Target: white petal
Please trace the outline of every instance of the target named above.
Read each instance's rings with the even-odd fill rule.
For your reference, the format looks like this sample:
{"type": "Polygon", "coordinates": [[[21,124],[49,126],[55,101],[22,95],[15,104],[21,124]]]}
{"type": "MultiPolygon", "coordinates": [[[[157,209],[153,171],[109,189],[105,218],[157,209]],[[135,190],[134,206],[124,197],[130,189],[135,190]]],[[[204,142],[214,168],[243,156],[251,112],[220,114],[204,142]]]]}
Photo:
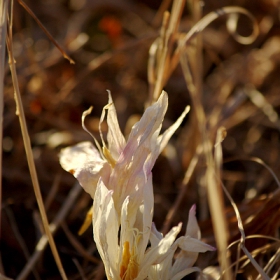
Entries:
{"type": "Polygon", "coordinates": [[[109,131],[108,129],[107,139],[109,147],[109,149],[111,152],[116,161],[123,150],[126,144],[125,138],[124,137],[119,127],[119,124],[117,119],[116,110],[114,105],[110,93],[109,95],[109,103],[111,103],[111,105],[108,109],[108,113],[107,120],[109,131]]]}
{"type": "Polygon", "coordinates": [[[117,260],[118,256],[119,249],[118,244],[118,231],[119,227],[117,214],[114,207],[114,203],[112,197],[112,192],[107,189],[101,180],[100,180],[97,188],[94,200],[93,207],[94,214],[93,225],[94,238],[98,250],[104,264],[107,277],[113,279],[119,279],[118,266],[117,260]]]}
{"type": "Polygon", "coordinates": [[[189,212],[188,225],[187,223],[186,234],[184,235],[188,236],[187,235],[194,238],[199,239],[201,238],[201,233],[197,222],[196,215],[196,205],[193,205],[190,210],[189,212]]]}
{"type": "Polygon", "coordinates": [[[182,236],[176,240],[176,242],[181,249],[185,251],[198,252],[214,251],[217,250],[213,247],[197,239],[189,237],[190,236],[182,236]]]}
{"type": "Polygon", "coordinates": [[[163,134],[159,140],[160,146],[160,153],[167,144],[171,137],[181,124],[183,120],[189,111],[191,107],[187,106],[181,115],[174,124],[167,129],[163,134]]]}
{"type": "Polygon", "coordinates": [[[101,162],[103,161],[97,149],[93,146],[91,142],[82,142],[74,146],[65,148],[61,150],[59,157],[60,157],[60,163],[63,168],[67,171],[72,173],[71,170],[75,170],[83,165],[87,162],[94,161],[101,162]]]}
{"type": "Polygon", "coordinates": [[[167,255],[164,260],[157,265],[156,266],[158,267],[158,271],[159,279],[166,279],[170,280],[173,257],[175,251],[171,250],[170,251],[167,255]]]}
{"type": "Polygon", "coordinates": [[[148,277],[145,279],[160,280],[164,280],[169,278],[162,278],[161,274],[162,264],[157,264],[159,265],[154,265],[149,268],[149,270],[148,277]]]}
{"type": "Polygon", "coordinates": [[[136,218],[136,214],[138,209],[137,204],[133,203],[133,202],[132,200],[131,202],[129,197],[127,197],[124,202],[122,206],[121,215],[121,228],[120,239],[121,249],[124,242],[128,241],[130,245],[133,245],[134,239],[133,229],[136,218]]]}
{"type": "MultiPolygon", "coordinates": [[[[178,274],[181,271],[188,268],[192,267],[197,259],[198,255],[197,251],[194,252],[190,250],[181,250],[181,251],[177,256],[175,261],[172,267],[172,275],[178,274]]],[[[196,207],[197,206],[193,205],[189,212],[189,217],[186,232],[186,236],[189,236],[195,238],[200,238],[200,232],[199,228],[195,214],[196,214],[196,207]]]]}
{"type": "Polygon", "coordinates": [[[101,176],[106,183],[108,179],[111,169],[108,163],[101,158],[99,153],[97,149],[93,146],[91,142],[82,142],[74,146],[63,149],[60,153],[59,157],[61,166],[67,171],[74,175],[78,180],[81,185],[93,198],[96,190],[97,182],[101,176]]]}
{"type": "Polygon", "coordinates": [[[143,233],[143,237],[140,243],[139,244],[139,258],[140,262],[142,261],[150,236],[150,231],[151,231],[153,215],[154,205],[153,185],[152,184],[152,174],[150,174],[148,178],[148,182],[145,184],[144,189],[144,196],[143,227],[140,229],[143,233]]]}
{"type": "Polygon", "coordinates": [[[134,125],[128,139],[127,144],[127,149],[126,153],[130,155],[130,151],[140,146],[146,142],[146,145],[150,146],[149,140],[153,135],[155,131],[158,131],[162,124],[164,116],[167,110],[168,102],[167,93],[163,92],[156,103],[146,109],[144,113],[139,122],[134,125]]]}
{"type": "MultiPolygon", "coordinates": [[[[187,106],[181,115],[174,124],[167,129],[162,135],[159,135],[160,129],[160,128],[155,132],[153,137],[154,139],[151,143],[151,148],[152,152],[152,156],[150,160],[150,169],[153,167],[155,162],[159,155],[167,144],[170,139],[175,132],[181,124],[187,113],[189,112],[190,108],[191,107],[187,106]]],[[[162,95],[166,94],[163,90],[162,95]]]]}
{"type": "Polygon", "coordinates": [[[119,200],[119,204],[116,205],[117,209],[121,208],[122,203],[127,196],[131,196],[134,192],[138,191],[143,192],[143,188],[147,181],[147,177],[151,171],[152,166],[150,164],[148,169],[143,170],[143,166],[147,166],[146,162],[152,152],[150,148],[151,146],[151,140],[153,135],[161,126],[162,121],[167,108],[167,97],[166,93],[163,93],[157,102],[146,110],[140,121],[133,127],[126,145],[117,162],[113,170],[109,183],[110,189],[114,189],[114,195],[115,201],[119,200]]]}
{"type": "Polygon", "coordinates": [[[185,251],[181,250],[179,254],[176,257],[176,259],[172,267],[171,271],[172,275],[175,275],[184,270],[193,266],[197,259],[198,255],[198,253],[197,252],[193,252],[185,251]]]}
{"type": "Polygon", "coordinates": [[[158,232],[154,223],[152,223],[152,225],[150,237],[151,246],[152,248],[158,245],[161,240],[163,237],[162,233],[158,232]]]}
{"type": "Polygon", "coordinates": [[[168,234],[162,239],[158,245],[158,246],[151,248],[146,253],[145,257],[143,261],[140,265],[140,270],[137,278],[135,279],[139,280],[144,279],[148,274],[147,275],[150,266],[162,262],[170,253],[173,257],[173,255],[175,251],[171,246],[176,238],[181,229],[181,223],[177,226],[172,228],[168,234]]]}
{"type": "Polygon", "coordinates": [[[108,111],[107,117],[108,131],[107,138],[109,150],[115,161],[118,159],[126,144],[125,138],[124,137],[120,129],[117,117],[116,111],[110,92],[109,93],[109,99],[108,104],[104,107],[101,118],[100,122],[102,122],[104,118],[106,108],[108,111]]]}

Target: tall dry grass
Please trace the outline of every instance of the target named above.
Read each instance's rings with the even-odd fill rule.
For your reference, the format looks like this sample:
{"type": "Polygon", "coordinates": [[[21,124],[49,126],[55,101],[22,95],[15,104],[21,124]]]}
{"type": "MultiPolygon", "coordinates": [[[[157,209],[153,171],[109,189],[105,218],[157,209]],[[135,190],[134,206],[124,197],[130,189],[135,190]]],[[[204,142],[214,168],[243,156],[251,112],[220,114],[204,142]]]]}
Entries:
{"type": "MultiPolygon", "coordinates": [[[[59,273],[53,266],[47,264],[54,258],[46,251],[48,238],[62,279],[104,279],[103,267],[99,260],[89,231],[79,238],[76,234],[89,207],[89,198],[85,195],[81,195],[79,186],[58,167],[56,155],[61,147],[87,138],[80,126],[82,111],[89,105],[95,105],[95,116],[89,120],[88,126],[95,135],[98,131],[98,118],[101,108],[106,102],[106,88],[111,90],[120,114],[120,121],[123,130],[144,108],[155,101],[163,89],[168,91],[170,98],[169,119],[173,119],[188,102],[192,106],[191,115],[178,135],[177,139],[168,146],[155,169],[155,222],[162,224],[162,232],[166,233],[171,226],[179,220],[186,222],[187,209],[193,202],[197,203],[201,220],[202,234],[206,241],[218,247],[218,253],[198,262],[205,268],[205,275],[211,268],[223,279],[235,279],[238,275],[244,279],[277,279],[279,272],[279,186],[277,175],[279,168],[278,145],[279,123],[278,113],[279,105],[277,76],[279,69],[279,38],[276,34],[278,20],[273,11],[274,3],[257,2],[260,7],[266,7],[266,12],[255,10],[251,12],[241,7],[227,7],[206,13],[199,1],[164,1],[157,10],[122,1],[101,3],[97,1],[79,6],[77,1],[72,1],[69,10],[58,4],[56,12],[52,16],[55,20],[57,27],[46,20],[51,14],[46,3],[39,6],[31,1],[32,8],[39,18],[45,11],[45,23],[48,34],[56,33],[60,20],[65,23],[63,29],[54,36],[58,38],[77,62],[77,66],[72,66],[62,60],[58,51],[45,39],[43,31],[28,19],[30,15],[21,10],[18,4],[11,2],[17,9],[10,9],[7,43],[11,75],[4,66],[5,50],[3,46],[6,28],[7,6],[1,6],[1,47],[2,63],[0,71],[1,85],[7,91],[1,99],[0,117],[4,106],[8,109],[4,115],[3,167],[2,230],[1,275],[21,279],[31,278],[30,273],[37,279],[55,279],[59,273]],[[32,181],[41,219],[37,219],[37,207],[30,186],[32,181]],[[19,127],[14,114],[18,114],[22,136],[17,131],[19,127]],[[52,237],[57,231],[57,250],[52,237]],[[245,21],[246,28],[240,26],[238,21],[245,21]],[[25,153],[30,171],[28,176],[25,153]],[[12,18],[16,18],[12,32],[12,18]],[[16,106],[12,102],[15,91],[16,106]],[[15,54],[12,41],[16,47],[15,54]]],[[[250,9],[252,3],[245,3],[250,9]]],[[[210,3],[211,8],[217,4],[210,3]]]]}

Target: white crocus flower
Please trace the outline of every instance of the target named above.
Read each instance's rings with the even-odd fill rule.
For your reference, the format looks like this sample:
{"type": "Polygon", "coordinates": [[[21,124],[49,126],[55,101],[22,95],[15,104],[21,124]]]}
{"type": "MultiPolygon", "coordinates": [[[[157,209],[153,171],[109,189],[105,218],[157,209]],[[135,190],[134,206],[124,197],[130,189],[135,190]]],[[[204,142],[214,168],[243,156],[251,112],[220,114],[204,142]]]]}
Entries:
{"type": "Polygon", "coordinates": [[[179,126],[189,110],[188,106],[178,120],[160,136],[161,125],[168,106],[167,94],[163,92],[156,103],[147,108],[139,122],[134,125],[126,143],[118,124],[115,107],[109,94],[109,105],[104,107],[101,118],[102,123],[107,109],[107,120],[108,126],[107,147],[101,133],[103,148],[98,150],[90,142],[84,142],[61,151],[60,160],[62,167],[73,174],[79,181],[81,185],[93,198],[93,230],[95,242],[105,267],[107,278],[112,280],[179,279],[199,268],[191,268],[200,252],[215,249],[199,240],[199,230],[196,220],[194,207],[190,212],[186,235],[175,240],[181,229],[181,224],[174,228],[164,237],[158,232],[152,222],[154,202],[151,170],[157,158],[173,134],[179,126]],[[175,252],[179,247],[181,251],[173,264],[173,257],[175,252]]]}

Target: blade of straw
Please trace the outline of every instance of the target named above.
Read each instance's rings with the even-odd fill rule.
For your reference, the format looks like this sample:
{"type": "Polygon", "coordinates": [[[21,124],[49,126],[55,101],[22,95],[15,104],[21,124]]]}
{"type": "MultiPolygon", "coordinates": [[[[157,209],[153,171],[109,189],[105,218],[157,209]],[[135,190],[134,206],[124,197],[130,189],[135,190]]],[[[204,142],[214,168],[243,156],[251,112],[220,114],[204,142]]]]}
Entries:
{"type": "Polygon", "coordinates": [[[13,11],[13,1],[11,1],[11,17],[9,23],[9,31],[6,42],[8,51],[9,61],[14,88],[15,97],[17,114],[18,114],[22,133],[24,145],[26,153],[29,168],[32,182],[36,198],[44,227],[51,249],[62,279],[67,280],[67,278],[58,253],[53,237],[51,233],[46,213],[44,206],[39,184],[35,165],[29,136],[23,107],[18,83],[15,62],[13,54],[12,39],[12,33],[13,11]]]}
{"type": "Polygon", "coordinates": [[[64,58],[68,60],[71,64],[75,64],[75,63],[67,54],[53,37],[48,31],[37,17],[27,5],[22,0],[18,0],[19,4],[23,6],[25,10],[29,13],[41,28],[50,40],[57,48],[60,51],[64,58]]]}
{"type": "MultiPolygon", "coordinates": [[[[4,78],[5,46],[6,37],[7,13],[7,5],[8,1],[6,0],[2,0],[0,6],[0,58],[0,111],[0,178],[2,178],[2,151],[3,129],[3,121],[4,95],[3,91],[4,87],[4,78]]],[[[1,237],[1,231],[2,203],[2,180],[0,180],[0,239],[1,237]]]]}
{"type": "Polygon", "coordinates": [[[196,93],[196,88],[194,84],[193,80],[188,64],[186,54],[183,53],[180,58],[182,68],[185,80],[193,101],[193,105],[194,111],[196,115],[198,124],[202,137],[202,142],[203,150],[207,167],[205,177],[205,182],[207,182],[207,190],[209,206],[213,219],[213,225],[215,237],[217,242],[217,246],[219,251],[219,260],[221,267],[222,271],[225,271],[225,279],[232,280],[231,273],[229,266],[229,262],[227,254],[227,238],[226,233],[228,232],[226,219],[225,219],[223,202],[221,198],[221,189],[215,177],[215,164],[214,159],[212,153],[212,146],[209,134],[206,128],[206,118],[204,110],[200,99],[196,93]]]}
{"type": "Polygon", "coordinates": [[[155,84],[152,85],[152,93],[151,91],[148,103],[151,104],[155,102],[159,96],[168,78],[168,74],[169,62],[171,58],[172,48],[175,42],[175,39],[183,10],[185,4],[185,0],[175,0],[172,6],[171,13],[165,12],[163,18],[163,22],[161,30],[161,35],[158,41],[157,49],[158,55],[156,71],[156,77],[155,84]]]}
{"type": "MultiPolygon", "coordinates": [[[[52,222],[50,226],[51,232],[54,234],[59,227],[61,223],[65,218],[68,213],[71,209],[77,198],[80,194],[83,191],[81,187],[77,182],[72,188],[69,194],[64,203],[60,209],[57,215],[52,222]]],[[[47,240],[47,236],[43,235],[38,242],[35,251],[21,272],[16,279],[18,280],[22,280],[26,278],[31,271],[36,262],[39,260],[48,242],[47,240]]]]}

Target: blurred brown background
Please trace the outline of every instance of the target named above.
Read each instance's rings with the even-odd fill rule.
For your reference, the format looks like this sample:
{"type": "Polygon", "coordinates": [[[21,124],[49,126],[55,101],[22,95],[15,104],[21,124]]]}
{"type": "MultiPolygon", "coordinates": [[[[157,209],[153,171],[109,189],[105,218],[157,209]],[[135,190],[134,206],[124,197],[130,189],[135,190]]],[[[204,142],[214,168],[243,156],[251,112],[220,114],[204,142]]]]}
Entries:
{"type": "MultiPolygon", "coordinates": [[[[147,80],[148,51],[151,44],[159,34],[162,15],[160,8],[162,1],[106,0],[33,1],[27,0],[27,4],[57,41],[76,63],[72,65],[64,58],[28,13],[16,1],[14,8],[14,51],[20,88],[41,189],[46,205],[48,217],[51,222],[68,199],[68,195],[75,185],[75,179],[61,169],[58,160],[58,154],[61,148],[91,138],[81,127],[81,116],[84,110],[94,105],[93,113],[86,119],[86,126],[99,138],[98,125],[101,112],[108,99],[106,90],[110,90],[117,109],[121,129],[128,135],[130,125],[128,121],[133,114],[136,119],[142,114],[148,97],[149,87],[147,80]]],[[[260,157],[278,175],[280,167],[279,154],[280,64],[280,49],[279,0],[208,1],[203,3],[203,15],[224,6],[232,5],[246,8],[255,16],[260,26],[260,34],[253,44],[241,45],[228,34],[226,27],[226,16],[222,16],[203,31],[203,83],[202,100],[206,114],[209,118],[209,130],[212,120],[216,126],[225,126],[228,134],[223,144],[224,153],[223,182],[240,208],[244,220],[258,211],[263,211],[251,221],[246,234],[265,234],[276,237],[279,229],[279,197],[272,204],[267,195],[277,190],[277,184],[267,169],[258,163],[245,160],[251,157],[260,157]],[[234,157],[235,161],[226,162],[234,157]]],[[[11,76],[6,63],[4,107],[3,170],[3,189],[1,245],[2,273],[11,278],[16,278],[30,258],[42,233],[42,227],[28,169],[18,118],[15,113],[15,104],[11,76]]],[[[81,192],[75,199],[55,234],[55,239],[68,279],[80,279],[83,273],[86,279],[102,279],[102,267],[98,262],[98,254],[93,243],[91,228],[80,238],[77,233],[92,202],[86,193],[81,192]]],[[[194,154],[193,124],[188,116],[173,138],[164,154],[160,156],[154,168],[155,210],[154,220],[160,229],[181,188],[184,175],[194,154]]],[[[204,189],[199,187],[201,175],[205,169],[203,162],[199,162],[188,185],[188,190],[172,223],[186,222],[189,209],[195,202],[198,206],[198,219],[203,219],[202,234],[206,241],[214,245],[213,233],[204,189]]],[[[163,89],[169,93],[169,107],[162,129],[169,127],[191,101],[180,66],[178,66],[163,89]]],[[[27,279],[61,279],[50,251],[47,247],[27,279]]],[[[191,1],[185,5],[180,28],[180,32],[187,32],[193,24],[191,1]]],[[[226,200],[232,240],[239,238],[235,217],[228,201],[226,200]]],[[[248,19],[241,17],[238,26],[238,32],[244,36],[250,34],[252,27],[248,19]]],[[[205,256],[202,266],[216,264],[216,256],[205,256]]],[[[273,252],[273,248],[260,258],[263,265],[273,252]]],[[[254,272],[249,268],[240,273],[241,280],[254,272]]],[[[268,243],[263,241],[254,241],[253,249],[268,243]]]]}

